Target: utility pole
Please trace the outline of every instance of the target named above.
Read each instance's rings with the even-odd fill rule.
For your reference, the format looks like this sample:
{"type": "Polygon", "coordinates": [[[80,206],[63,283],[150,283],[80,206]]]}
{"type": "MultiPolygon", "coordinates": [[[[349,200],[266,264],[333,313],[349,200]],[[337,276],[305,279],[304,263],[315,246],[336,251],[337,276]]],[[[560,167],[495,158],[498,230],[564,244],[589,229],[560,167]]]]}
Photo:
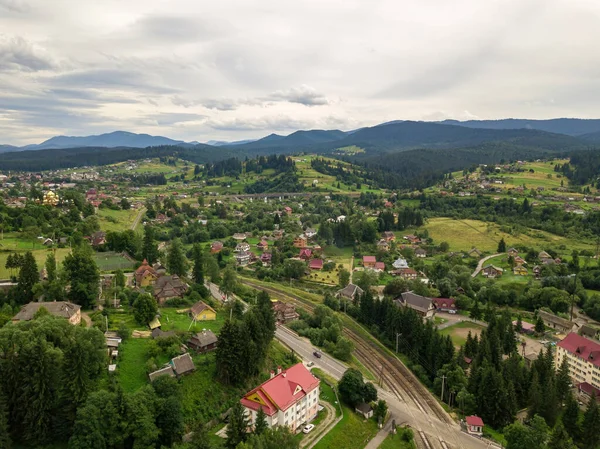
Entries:
{"type": "Polygon", "coordinates": [[[398,353],[398,340],[399,336],[403,335],[400,333],[396,333],[396,353],[398,353]]]}
{"type": "Polygon", "coordinates": [[[447,378],[444,374],[442,377],[442,384],[441,399],[443,403],[444,389],[445,383],[445,379],[447,378]]]}

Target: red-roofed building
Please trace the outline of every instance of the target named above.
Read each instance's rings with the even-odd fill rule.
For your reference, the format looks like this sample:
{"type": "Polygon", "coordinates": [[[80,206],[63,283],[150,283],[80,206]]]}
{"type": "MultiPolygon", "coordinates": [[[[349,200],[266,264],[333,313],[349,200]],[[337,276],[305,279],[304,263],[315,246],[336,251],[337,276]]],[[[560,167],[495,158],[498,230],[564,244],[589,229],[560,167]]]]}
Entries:
{"type": "Polygon", "coordinates": [[[299,254],[299,258],[303,260],[308,260],[311,258],[312,254],[312,253],[311,249],[306,248],[302,248],[304,249],[301,249],[299,254]]]}
{"type": "Polygon", "coordinates": [[[366,268],[374,268],[376,263],[376,257],[374,256],[363,256],[363,266],[366,268]]]}
{"type": "Polygon", "coordinates": [[[484,425],[483,421],[480,417],[476,416],[467,416],[465,419],[466,424],[468,433],[481,436],[483,433],[483,429],[484,425]]]}
{"type": "Polygon", "coordinates": [[[557,344],[557,349],[555,355],[555,366],[560,366],[566,357],[569,365],[569,374],[574,384],[578,384],[587,383],[596,389],[600,389],[600,343],[589,339],[572,332],[567,335],[562,341],[557,344]]]}
{"type": "Polygon", "coordinates": [[[284,210],[287,215],[291,215],[292,214],[292,210],[291,207],[287,206],[284,209],[284,210]]]}
{"type": "Polygon", "coordinates": [[[411,268],[401,268],[390,272],[392,276],[399,276],[405,279],[409,280],[413,280],[417,279],[418,275],[417,271],[411,268]]]}
{"type": "Polygon", "coordinates": [[[310,259],[309,268],[312,269],[317,270],[321,270],[323,267],[324,263],[323,259],[312,259],[311,261],[310,259]]]}
{"type": "Polygon", "coordinates": [[[316,417],[318,408],[320,380],[314,376],[310,372],[303,364],[299,363],[283,371],[279,368],[277,374],[271,372],[271,378],[256,388],[247,393],[240,401],[249,419],[249,425],[254,426],[259,408],[262,408],[266,415],[266,420],[269,427],[280,426],[288,426],[293,433],[302,425],[311,421],[316,417]]]}
{"type": "Polygon", "coordinates": [[[385,269],[385,263],[383,262],[376,262],[374,268],[376,270],[380,271],[384,271],[385,269]]]}
{"type": "Polygon", "coordinates": [[[457,310],[456,303],[455,299],[449,298],[433,298],[432,300],[435,307],[437,311],[450,312],[456,312],[457,310]]]}

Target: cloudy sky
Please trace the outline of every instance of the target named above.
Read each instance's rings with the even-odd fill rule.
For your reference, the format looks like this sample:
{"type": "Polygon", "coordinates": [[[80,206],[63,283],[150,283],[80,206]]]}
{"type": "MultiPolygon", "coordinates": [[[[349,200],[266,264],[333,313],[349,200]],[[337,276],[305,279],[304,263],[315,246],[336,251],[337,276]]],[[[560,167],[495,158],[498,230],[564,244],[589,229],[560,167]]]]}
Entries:
{"type": "Polygon", "coordinates": [[[209,0],[0,0],[0,143],[20,144],[37,143],[55,135],[86,135],[121,130],[167,136],[189,141],[232,140],[262,136],[272,132],[287,134],[299,128],[350,129],[396,119],[422,120],[519,117],[523,118],[600,117],[600,0],[209,0]]]}

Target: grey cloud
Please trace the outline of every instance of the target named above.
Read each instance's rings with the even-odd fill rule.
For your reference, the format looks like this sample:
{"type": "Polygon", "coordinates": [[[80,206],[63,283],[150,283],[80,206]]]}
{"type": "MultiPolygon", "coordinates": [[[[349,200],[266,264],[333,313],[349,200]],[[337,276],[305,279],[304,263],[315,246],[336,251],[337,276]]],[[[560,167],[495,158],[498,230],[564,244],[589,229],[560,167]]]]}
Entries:
{"type": "Polygon", "coordinates": [[[0,10],[5,10],[11,12],[22,13],[28,11],[30,8],[29,4],[21,0],[0,0],[0,10]]]}
{"type": "Polygon", "coordinates": [[[144,38],[151,38],[169,42],[181,42],[213,39],[224,34],[224,28],[214,21],[206,20],[200,17],[178,16],[173,15],[169,16],[151,15],[146,15],[135,22],[132,27],[133,32],[144,38]]]}
{"type": "Polygon", "coordinates": [[[13,70],[38,71],[52,69],[54,64],[49,56],[45,54],[23,38],[19,36],[6,39],[0,41],[0,70],[13,70]]]}
{"type": "Polygon", "coordinates": [[[277,101],[284,101],[301,104],[307,106],[313,106],[326,105],[330,103],[327,97],[321,94],[311,87],[307,85],[302,85],[297,87],[293,87],[289,89],[277,91],[271,94],[268,98],[277,101]]]}
{"type": "Polygon", "coordinates": [[[191,122],[198,121],[205,119],[207,117],[205,115],[189,113],[157,113],[155,114],[151,114],[144,116],[142,121],[145,123],[153,123],[159,126],[169,126],[187,122],[191,122]]]}
{"type": "Polygon", "coordinates": [[[48,80],[51,85],[56,86],[73,86],[93,88],[122,88],[131,92],[147,92],[161,94],[170,94],[177,93],[178,90],[161,84],[143,72],[129,69],[108,69],[97,68],[77,71],[55,76],[48,80]]]}
{"type": "Polygon", "coordinates": [[[352,127],[354,121],[343,119],[338,117],[330,116],[319,119],[299,119],[293,118],[287,115],[280,114],[275,116],[268,116],[248,118],[214,119],[207,120],[204,124],[209,127],[216,130],[234,131],[245,130],[249,131],[254,130],[289,131],[294,131],[300,129],[319,129],[342,128],[352,127]]]}

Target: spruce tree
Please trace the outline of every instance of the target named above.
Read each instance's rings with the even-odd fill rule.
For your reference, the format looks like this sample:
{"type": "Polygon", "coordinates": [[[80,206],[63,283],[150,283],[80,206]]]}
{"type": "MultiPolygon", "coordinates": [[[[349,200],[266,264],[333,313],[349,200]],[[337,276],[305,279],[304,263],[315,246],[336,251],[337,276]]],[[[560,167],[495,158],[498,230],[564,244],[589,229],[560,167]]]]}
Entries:
{"type": "Polygon", "coordinates": [[[199,244],[195,244],[193,248],[193,267],[192,276],[195,283],[200,285],[204,285],[204,270],[203,263],[204,265],[204,260],[202,252],[202,249],[199,244]]]}
{"type": "Polygon", "coordinates": [[[268,425],[266,419],[266,415],[262,407],[260,407],[257,413],[256,420],[254,428],[254,433],[258,435],[262,434],[268,427],[268,425]]]}
{"type": "Polygon", "coordinates": [[[571,381],[569,373],[569,366],[568,359],[565,357],[563,361],[556,374],[556,392],[558,400],[562,403],[569,392],[571,381]]]}
{"type": "Polygon", "coordinates": [[[26,252],[19,272],[17,288],[17,296],[20,303],[24,304],[32,301],[34,297],[33,290],[33,286],[39,281],[39,273],[36,261],[32,253],[30,251],[26,252]]]}
{"type": "Polygon", "coordinates": [[[181,241],[178,239],[174,239],[169,247],[167,258],[167,267],[170,273],[182,277],[186,275],[188,266],[187,261],[183,252],[181,241]]]}
{"type": "Polygon", "coordinates": [[[9,426],[8,419],[8,412],[6,402],[1,390],[0,388],[0,449],[11,449],[11,442],[9,426]]]}
{"type": "Polygon", "coordinates": [[[148,263],[151,264],[155,263],[158,259],[159,253],[158,248],[154,241],[154,228],[148,224],[144,229],[144,234],[142,250],[142,257],[147,260],[148,263]]]}
{"type": "Polygon", "coordinates": [[[236,401],[230,411],[229,418],[229,424],[227,430],[227,436],[226,445],[228,449],[235,449],[238,445],[246,440],[247,436],[248,421],[243,407],[239,401],[236,401]]]}
{"type": "Polygon", "coordinates": [[[565,405],[564,410],[562,416],[562,423],[565,429],[568,433],[575,441],[579,441],[580,432],[581,432],[579,420],[580,420],[580,409],[576,399],[572,393],[568,392],[565,399],[565,405]]]}
{"type": "Polygon", "coordinates": [[[584,416],[582,427],[582,441],[584,449],[597,449],[600,445],[600,434],[597,429],[600,429],[600,411],[595,396],[589,400],[584,416]]]}
{"type": "Polygon", "coordinates": [[[57,278],[57,266],[56,259],[54,253],[49,253],[46,259],[45,266],[47,274],[47,279],[49,283],[54,282],[57,278]]]}
{"type": "Polygon", "coordinates": [[[552,433],[550,440],[547,446],[547,449],[577,449],[572,439],[566,431],[562,423],[559,422],[552,433]]]}
{"type": "Polygon", "coordinates": [[[506,251],[506,244],[503,238],[502,238],[498,244],[497,252],[500,253],[505,253],[506,251]]]}
{"type": "Polygon", "coordinates": [[[98,268],[93,258],[93,252],[89,246],[82,246],[75,249],[72,253],[67,255],[63,263],[66,279],[70,285],[70,289],[67,296],[70,301],[83,307],[87,308],[94,304],[98,296],[100,276],[98,268]]]}

